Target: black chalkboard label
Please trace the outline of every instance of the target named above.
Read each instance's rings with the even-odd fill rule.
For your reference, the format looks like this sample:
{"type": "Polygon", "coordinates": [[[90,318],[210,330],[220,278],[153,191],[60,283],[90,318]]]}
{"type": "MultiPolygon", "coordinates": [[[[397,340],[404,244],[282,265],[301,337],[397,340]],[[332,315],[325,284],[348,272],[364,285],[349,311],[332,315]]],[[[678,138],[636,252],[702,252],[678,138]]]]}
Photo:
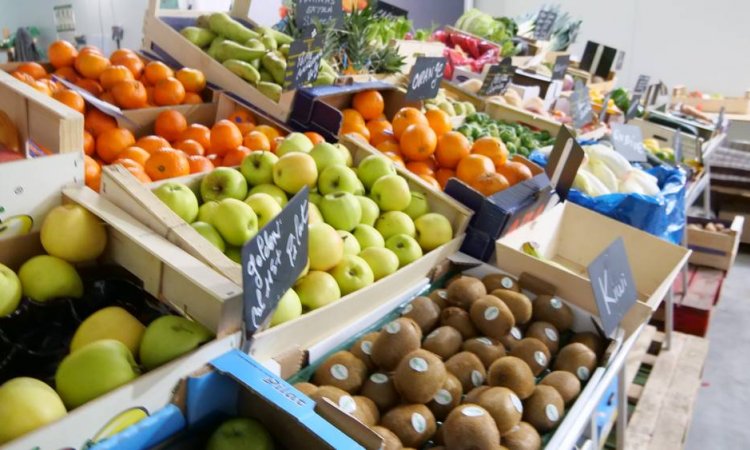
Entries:
{"type": "Polygon", "coordinates": [[[303,29],[310,26],[316,25],[316,23],[326,24],[335,20],[335,27],[340,29],[343,25],[343,15],[342,0],[296,0],[295,17],[295,21],[298,28],[303,29]]]}
{"type": "Polygon", "coordinates": [[[630,100],[630,103],[625,115],[625,122],[627,122],[635,117],[637,113],[641,98],[642,94],[638,93],[635,93],[630,100]]]}
{"type": "Polygon", "coordinates": [[[599,120],[600,122],[604,122],[607,113],[610,97],[611,99],[612,92],[609,92],[604,98],[602,104],[601,110],[599,116],[599,120]]]}
{"type": "Polygon", "coordinates": [[[645,93],[648,87],[650,79],[650,77],[646,75],[640,75],[637,80],[634,91],[634,94],[641,94],[645,93]]]}
{"type": "Polygon", "coordinates": [[[675,158],[675,163],[681,163],[683,159],[682,155],[683,151],[682,146],[682,135],[681,130],[677,129],[674,135],[672,144],[675,158]]]}
{"type": "Polygon", "coordinates": [[[439,90],[441,81],[444,75],[446,65],[446,61],[445,57],[417,57],[416,61],[410,72],[409,81],[407,88],[406,99],[411,101],[416,100],[422,100],[434,98],[437,94],[439,90]]]}
{"type": "MultiPolygon", "coordinates": [[[[322,56],[322,48],[324,44],[324,36],[318,33],[315,37],[307,39],[299,39],[292,42],[287,60],[287,66],[285,82],[285,89],[295,89],[303,85],[311,83],[317,79],[320,68],[322,56]]],[[[313,29],[313,34],[317,33],[313,29]]]]}
{"type": "Polygon", "coordinates": [[[256,236],[245,244],[242,249],[242,266],[244,315],[245,333],[248,338],[264,324],[274,312],[282,296],[291,288],[306,265],[308,254],[308,190],[306,186],[291,199],[281,212],[261,229],[256,236]]]}
{"type": "Polygon", "coordinates": [[[587,41],[583,55],[579,64],[579,68],[586,71],[590,72],[597,52],[600,46],[601,45],[597,43],[592,41],[587,41]]]}
{"type": "Polygon", "coordinates": [[[559,55],[555,60],[552,72],[552,80],[562,80],[566,73],[570,60],[570,55],[559,55]]]}
{"type": "Polygon", "coordinates": [[[603,329],[607,336],[611,336],[617,329],[622,320],[637,300],[637,292],[628,259],[623,239],[619,237],[597,257],[587,268],[603,329]]]}
{"type": "Polygon", "coordinates": [[[590,123],[593,118],[593,111],[591,105],[589,90],[580,80],[577,80],[575,84],[574,91],[571,97],[571,108],[574,128],[579,129],[590,123]]]}
{"type": "Polygon", "coordinates": [[[551,34],[557,17],[557,12],[543,8],[539,13],[535,21],[534,38],[538,40],[549,40],[551,34]]]}
{"type": "Polygon", "coordinates": [[[375,12],[375,17],[388,18],[408,17],[408,11],[399,7],[383,1],[377,1],[375,12]]]}
{"type": "Polygon", "coordinates": [[[618,124],[611,124],[612,131],[611,140],[616,151],[632,162],[643,162],[647,160],[645,151],[643,145],[643,136],[640,127],[632,125],[618,124]]]}
{"type": "Polygon", "coordinates": [[[512,59],[508,57],[503,59],[499,64],[492,65],[489,69],[486,75],[482,85],[479,91],[479,96],[486,96],[499,95],[505,93],[512,80],[515,72],[515,68],[512,64],[512,59]]]}
{"type": "Polygon", "coordinates": [[[549,178],[552,185],[560,198],[565,200],[575,180],[576,175],[584,158],[585,154],[582,148],[566,125],[561,125],[559,130],[545,170],[549,178]]]}

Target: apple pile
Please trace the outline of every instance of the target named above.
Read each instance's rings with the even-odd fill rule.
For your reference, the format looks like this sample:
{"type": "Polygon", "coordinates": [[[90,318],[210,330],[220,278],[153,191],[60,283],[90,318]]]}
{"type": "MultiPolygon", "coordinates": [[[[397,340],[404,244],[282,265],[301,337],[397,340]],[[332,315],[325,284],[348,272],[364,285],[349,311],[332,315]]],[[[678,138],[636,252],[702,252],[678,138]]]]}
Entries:
{"type": "Polygon", "coordinates": [[[241,263],[241,247],[282,210],[288,199],[306,186],[311,190],[309,208],[309,255],[308,267],[292,289],[285,295],[272,319],[272,326],[302,315],[303,307],[309,310],[322,307],[348,294],[363,288],[407,265],[453,238],[452,224],[445,216],[431,211],[424,193],[410,190],[407,181],[397,173],[393,162],[384,155],[371,155],[363,159],[356,168],[352,168],[352,154],[341,144],[318,143],[314,145],[303,133],[291,133],[280,143],[275,152],[256,151],[245,157],[239,169],[223,167],[216,169],[202,177],[198,196],[187,185],[177,182],[165,182],[152,191],[171,209],[235,262],[241,263]]]}

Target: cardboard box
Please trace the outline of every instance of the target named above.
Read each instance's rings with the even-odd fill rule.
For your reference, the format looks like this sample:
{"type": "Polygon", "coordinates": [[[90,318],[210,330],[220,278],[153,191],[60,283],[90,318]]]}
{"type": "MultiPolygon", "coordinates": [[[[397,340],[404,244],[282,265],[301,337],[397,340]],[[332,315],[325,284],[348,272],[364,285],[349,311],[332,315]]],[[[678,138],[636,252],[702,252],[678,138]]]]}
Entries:
{"type": "Polygon", "coordinates": [[[557,286],[561,297],[569,299],[590,313],[597,314],[598,310],[586,267],[616,239],[623,238],[639,300],[655,310],[666,294],[677,274],[687,261],[690,251],[682,247],[675,246],[649,234],[566,201],[556,206],[543,215],[498,240],[496,251],[498,264],[512,274],[517,276],[524,272],[533,274],[544,281],[557,286]],[[539,252],[545,259],[539,259],[522,252],[522,245],[528,242],[537,243],[539,252]],[[545,260],[549,260],[564,266],[566,270],[545,260]]]}
{"type": "MultiPolygon", "coordinates": [[[[676,133],[675,129],[654,123],[638,118],[633,118],[627,124],[638,126],[642,131],[643,138],[646,139],[652,138],[658,141],[661,147],[667,147],[674,148],[674,138],[676,133]]],[[[699,136],[692,136],[682,131],[681,138],[683,160],[696,159],[701,161],[701,155],[704,149],[707,148],[707,141],[699,136]]]]}
{"type": "Polygon", "coordinates": [[[740,239],[745,222],[743,216],[737,214],[731,221],[727,220],[716,221],[695,217],[688,217],[688,224],[696,224],[704,225],[708,223],[721,223],[726,227],[724,232],[715,232],[692,228],[688,225],[687,230],[687,237],[688,247],[692,252],[689,259],[690,264],[706,266],[728,271],[732,267],[738,251],[740,239]]]}
{"type": "Polygon", "coordinates": [[[741,115],[750,113],[750,90],[745,92],[743,97],[706,98],[689,96],[687,86],[676,86],[673,90],[671,103],[693,106],[705,113],[718,113],[723,107],[725,114],[739,114],[741,115]]]}

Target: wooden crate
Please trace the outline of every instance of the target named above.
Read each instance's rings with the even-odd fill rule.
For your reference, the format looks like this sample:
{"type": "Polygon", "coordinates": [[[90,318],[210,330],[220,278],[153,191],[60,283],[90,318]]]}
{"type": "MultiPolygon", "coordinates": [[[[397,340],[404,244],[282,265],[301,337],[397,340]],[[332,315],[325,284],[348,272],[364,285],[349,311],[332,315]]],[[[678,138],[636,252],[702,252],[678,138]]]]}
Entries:
{"type": "Polygon", "coordinates": [[[726,114],[737,114],[742,115],[750,113],[750,90],[746,91],[743,97],[707,98],[689,96],[687,87],[683,86],[677,86],[673,89],[672,100],[672,104],[681,104],[693,106],[706,113],[718,113],[723,107],[726,114]]]}
{"type": "MultiPolygon", "coordinates": [[[[688,224],[687,233],[688,246],[692,251],[689,262],[693,264],[715,268],[727,271],[733,266],[739,248],[740,238],[744,225],[744,216],[737,215],[730,221],[721,221],[726,227],[725,231],[719,232],[713,232],[702,229],[691,228],[688,224]]],[[[688,223],[696,223],[703,224],[717,221],[688,217],[688,223]]]]}

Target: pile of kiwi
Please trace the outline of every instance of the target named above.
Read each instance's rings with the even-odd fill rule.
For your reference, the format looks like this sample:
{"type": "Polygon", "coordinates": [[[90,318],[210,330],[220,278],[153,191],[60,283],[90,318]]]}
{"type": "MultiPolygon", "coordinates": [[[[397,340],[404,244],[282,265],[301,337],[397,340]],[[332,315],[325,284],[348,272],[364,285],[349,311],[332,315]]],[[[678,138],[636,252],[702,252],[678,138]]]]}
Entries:
{"type": "Polygon", "coordinates": [[[561,421],[566,408],[572,404],[596,366],[606,343],[595,333],[570,333],[574,315],[570,307],[554,296],[538,295],[533,301],[523,293],[517,280],[503,274],[492,274],[481,279],[462,275],[449,279],[445,289],[434,290],[428,297],[416,297],[403,311],[401,317],[388,323],[379,331],[364,335],[348,350],[334,353],[315,369],[311,381],[294,385],[313,399],[326,398],[371,428],[383,438],[386,450],[412,448],[535,450],[541,448],[543,435],[553,430],[561,421]]]}

